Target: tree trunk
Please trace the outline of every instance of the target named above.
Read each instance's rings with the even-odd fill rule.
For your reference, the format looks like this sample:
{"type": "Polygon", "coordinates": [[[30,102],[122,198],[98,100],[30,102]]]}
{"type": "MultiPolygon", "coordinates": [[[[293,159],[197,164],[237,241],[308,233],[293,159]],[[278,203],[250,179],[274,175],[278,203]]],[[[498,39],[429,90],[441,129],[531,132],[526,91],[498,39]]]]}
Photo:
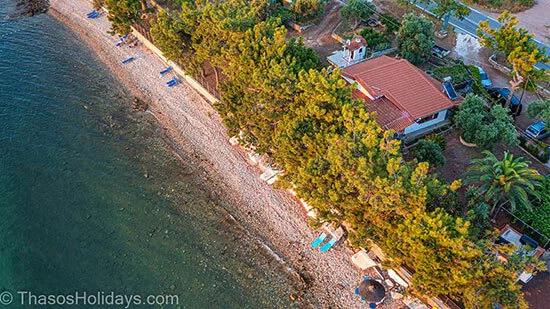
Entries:
{"type": "Polygon", "coordinates": [[[216,86],[216,90],[219,89],[219,76],[218,69],[214,66],[212,66],[215,74],[216,85],[214,86],[216,86]]]}
{"type": "Polygon", "coordinates": [[[510,82],[510,93],[506,101],[505,106],[505,107],[509,107],[513,96],[515,91],[519,85],[520,85],[523,80],[523,79],[517,72],[510,82]]]}
{"type": "Polygon", "coordinates": [[[521,96],[520,95],[519,104],[521,104],[523,97],[527,87],[527,85],[529,81],[529,76],[528,76],[526,81],[525,81],[521,96]]]}
{"type": "Polygon", "coordinates": [[[144,14],[147,9],[147,1],[145,0],[140,0],[142,8],[143,9],[141,9],[144,14]]]}

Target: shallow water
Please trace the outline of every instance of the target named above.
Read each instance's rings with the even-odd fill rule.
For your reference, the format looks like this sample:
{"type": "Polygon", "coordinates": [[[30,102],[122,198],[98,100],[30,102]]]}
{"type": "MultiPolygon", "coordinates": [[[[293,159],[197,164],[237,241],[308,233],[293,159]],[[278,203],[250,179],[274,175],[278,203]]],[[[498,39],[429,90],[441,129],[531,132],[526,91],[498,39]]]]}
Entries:
{"type": "Polygon", "coordinates": [[[110,76],[107,69],[79,39],[61,23],[46,14],[31,18],[8,19],[6,15],[13,9],[13,1],[0,0],[0,292],[10,292],[14,297],[12,305],[20,301],[17,291],[29,291],[35,294],[68,294],[73,292],[131,294],[171,294],[179,296],[179,308],[264,308],[287,307],[290,285],[277,262],[235,223],[219,204],[224,202],[211,200],[208,190],[201,181],[201,172],[181,161],[171,150],[151,114],[132,112],[130,92],[110,76]]]}

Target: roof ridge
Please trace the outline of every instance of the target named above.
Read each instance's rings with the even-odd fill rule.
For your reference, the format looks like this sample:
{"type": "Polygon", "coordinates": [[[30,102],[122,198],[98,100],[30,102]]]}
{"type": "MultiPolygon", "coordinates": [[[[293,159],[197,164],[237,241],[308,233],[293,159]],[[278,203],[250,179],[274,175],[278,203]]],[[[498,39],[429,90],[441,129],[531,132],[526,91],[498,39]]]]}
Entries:
{"type": "MultiPolygon", "coordinates": [[[[385,55],[369,61],[375,61],[377,60],[375,59],[380,59],[387,58],[393,61],[388,63],[387,63],[377,66],[371,68],[362,72],[354,75],[357,75],[364,74],[374,70],[378,70],[385,67],[398,64],[399,62],[399,60],[397,60],[394,58],[389,57],[385,55]]],[[[365,61],[366,64],[368,61],[365,61]]]]}
{"type": "Polygon", "coordinates": [[[408,109],[401,104],[399,102],[391,93],[390,91],[383,91],[385,92],[381,95],[387,98],[389,102],[396,106],[400,111],[404,112],[408,115],[408,119],[412,121],[416,119],[412,119],[412,116],[408,109]]]}

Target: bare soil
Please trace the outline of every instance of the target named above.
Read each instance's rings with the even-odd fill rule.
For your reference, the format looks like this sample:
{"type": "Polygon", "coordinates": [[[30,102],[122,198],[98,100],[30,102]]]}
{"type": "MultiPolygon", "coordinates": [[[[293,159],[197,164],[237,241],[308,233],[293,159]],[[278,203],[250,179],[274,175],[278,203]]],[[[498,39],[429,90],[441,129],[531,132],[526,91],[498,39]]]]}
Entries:
{"type": "Polygon", "coordinates": [[[529,308],[534,309],[541,309],[548,308],[549,304],[550,297],[549,293],[550,289],[550,273],[546,272],[540,272],[530,281],[522,287],[526,300],[529,304],[529,308]]]}
{"type": "MultiPolygon", "coordinates": [[[[472,159],[484,157],[480,148],[470,148],[461,144],[459,140],[460,130],[454,129],[444,134],[447,143],[446,148],[443,152],[447,162],[437,170],[443,180],[450,182],[460,178],[467,169],[472,159]]],[[[493,151],[497,158],[502,159],[504,152],[509,152],[517,156],[522,156],[531,162],[531,167],[536,169],[540,174],[545,175],[549,173],[548,167],[536,160],[529,154],[519,146],[513,147],[509,147],[502,145],[497,145],[493,151]]]]}
{"type": "Polygon", "coordinates": [[[344,2],[337,0],[330,0],[325,8],[323,16],[318,23],[307,29],[301,32],[298,32],[294,30],[289,30],[289,37],[302,37],[306,46],[310,47],[316,51],[319,55],[324,64],[328,64],[326,57],[330,55],[335,51],[341,49],[341,44],[331,37],[333,31],[342,20],[340,13],[340,9],[344,6],[344,2]]]}
{"type": "MultiPolygon", "coordinates": [[[[400,5],[394,0],[373,0],[372,3],[376,5],[378,11],[383,13],[387,13],[398,19],[400,21],[402,21],[402,16],[408,13],[413,12],[417,14],[422,14],[432,21],[435,25],[434,30],[438,30],[441,29],[443,22],[430,15],[425,13],[420,9],[415,6],[411,5],[405,6],[400,5]]],[[[452,50],[456,43],[456,35],[454,31],[452,31],[452,27],[450,24],[448,34],[445,38],[435,38],[436,45],[440,46],[448,50],[452,50]]]]}

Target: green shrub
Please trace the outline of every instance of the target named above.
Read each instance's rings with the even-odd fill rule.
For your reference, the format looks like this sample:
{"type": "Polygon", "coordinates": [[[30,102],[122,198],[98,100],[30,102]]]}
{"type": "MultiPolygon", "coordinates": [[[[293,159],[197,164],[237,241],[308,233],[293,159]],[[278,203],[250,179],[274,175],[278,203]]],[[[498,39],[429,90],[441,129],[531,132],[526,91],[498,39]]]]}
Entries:
{"type": "Polygon", "coordinates": [[[446,141],[444,136],[439,134],[433,133],[431,134],[426,136],[425,138],[426,140],[430,140],[434,142],[439,145],[442,150],[445,150],[446,148],[446,141]]]}
{"type": "Polygon", "coordinates": [[[389,14],[387,13],[383,13],[381,14],[380,15],[380,22],[385,28],[385,35],[391,38],[393,38],[395,34],[399,29],[401,25],[398,20],[389,14]]]}
{"type": "Polygon", "coordinates": [[[527,209],[521,206],[515,214],[521,219],[545,236],[550,238],[550,201],[547,200],[547,196],[545,201],[541,201],[537,206],[537,202],[532,210],[527,209]]]}
{"type": "Polygon", "coordinates": [[[454,120],[458,128],[463,129],[462,137],[466,142],[473,143],[483,148],[488,149],[492,148],[497,143],[502,142],[508,146],[518,145],[518,141],[512,117],[508,113],[508,109],[498,105],[493,106],[490,110],[486,107],[486,103],[481,97],[469,94],[458,108],[458,112],[454,115],[454,120]]]}
{"type": "Polygon", "coordinates": [[[451,76],[453,84],[459,84],[470,79],[472,75],[468,71],[465,66],[461,64],[450,66],[437,68],[433,69],[434,78],[441,81],[446,77],[451,76]]]}
{"type": "Polygon", "coordinates": [[[442,153],[442,149],[439,144],[431,140],[424,139],[419,141],[414,150],[414,154],[418,161],[423,162],[428,162],[430,165],[438,167],[442,166],[445,162],[445,158],[442,153]]]}
{"type": "Polygon", "coordinates": [[[364,28],[360,31],[360,35],[365,39],[367,43],[369,48],[371,48],[371,50],[379,50],[387,48],[390,43],[388,39],[383,36],[383,35],[376,31],[371,28],[364,28]]]}
{"type": "Polygon", "coordinates": [[[546,163],[550,158],[550,150],[548,149],[548,145],[542,142],[533,140],[529,140],[522,143],[520,138],[520,145],[521,145],[531,154],[541,161],[541,162],[546,163]]]}

